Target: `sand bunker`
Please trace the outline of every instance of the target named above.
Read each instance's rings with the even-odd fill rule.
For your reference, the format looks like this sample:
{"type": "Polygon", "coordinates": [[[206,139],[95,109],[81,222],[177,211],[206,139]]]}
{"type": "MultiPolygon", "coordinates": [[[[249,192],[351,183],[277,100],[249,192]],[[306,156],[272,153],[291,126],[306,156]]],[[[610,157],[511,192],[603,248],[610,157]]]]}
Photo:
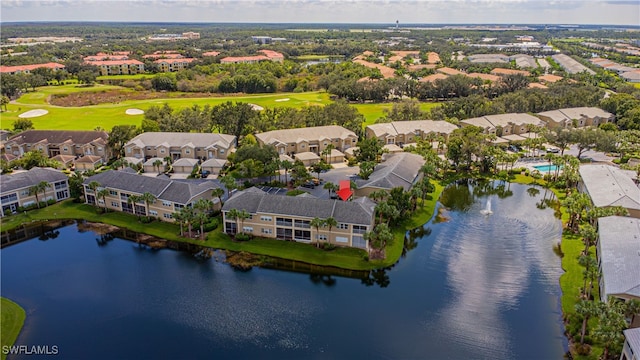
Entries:
{"type": "Polygon", "coordinates": [[[287,98],[282,98],[284,99],[276,99],[275,102],[281,102],[288,101],[291,99],[287,98]]]}
{"type": "Polygon", "coordinates": [[[144,114],[144,111],[140,109],[131,108],[133,109],[128,109],[124,112],[128,115],[139,115],[144,114]]]}
{"type": "Polygon", "coordinates": [[[263,107],[256,104],[249,104],[252,108],[252,109],[256,111],[261,111],[265,109],[263,107]]]}
{"type": "Polygon", "coordinates": [[[37,109],[35,110],[31,110],[18,115],[19,118],[32,118],[42,116],[48,114],[48,111],[43,109],[37,109]]]}

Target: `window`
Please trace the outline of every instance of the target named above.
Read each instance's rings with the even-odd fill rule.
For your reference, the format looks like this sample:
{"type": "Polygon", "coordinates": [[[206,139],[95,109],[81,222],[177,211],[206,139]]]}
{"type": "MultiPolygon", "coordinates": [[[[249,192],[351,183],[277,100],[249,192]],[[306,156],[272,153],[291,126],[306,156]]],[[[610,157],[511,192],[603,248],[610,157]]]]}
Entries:
{"type": "Polygon", "coordinates": [[[247,232],[252,233],[253,231],[253,227],[245,226],[243,228],[243,232],[247,232]]]}
{"type": "Polygon", "coordinates": [[[311,239],[311,232],[307,230],[295,230],[295,240],[298,241],[310,241],[311,239]]]}
{"type": "Polygon", "coordinates": [[[306,220],[295,220],[295,227],[300,228],[310,228],[310,221],[306,220]]]}
{"type": "Polygon", "coordinates": [[[146,150],[149,151],[151,150],[151,147],[147,147],[146,150]]]}
{"type": "Polygon", "coordinates": [[[163,199],[162,204],[163,206],[167,206],[168,207],[172,206],[172,203],[168,201],[164,201],[163,199]]]}
{"type": "Polygon", "coordinates": [[[186,154],[190,154],[190,149],[186,149],[185,152],[186,154]]]}
{"type": "Polygon", "coordinates": [[[317,240],[326,241],[327,241],[327,235],[321,234],[317,234],[319,235],[316,235],[317,240]]]}
{"type": "Polygon", "coordinates": [[[56,192],[56,199],[60,200],[65,199],[69,197],[69,193],[68,190],[64,190],[56,192]]]}
{"type": "Polygon", "coordinates": [[[261,231],[262,234],[272,234],[272,229],[270,228],[262,228],[261,231]]]}
{"type": "Polygon", "coordinates": [[[276,225],[281,226],[286,226],[291,227],[293,222],[292,219],[280,218],[276,218],[276,225]]]}
{"type": "Polygon", "coordinates": [[[111,196],[117,196],[118,194],[118,192],[114,190],[110,190],[109,193],[111,196]]]}
{"type": "Polygon", "coordinates": [[[353,225],[353,233],[362,234],[364,234],[367,230],[367,226],[357,225],[353,225]]]}
{"type": "Polygon", "coordinates": [[[149,214],[152,216],[157,216],[158,214],[158,212],[154,210],[149,210],[149,214]]]}
{"type": "Polygon", "coordinates": [[[272,217],[270,216],[261,216],[260,219],[261,221],[270,222],[272,221],[272,217]]]}
{"type": "Polygon", "coordinates": [[[161,148],[160,151],[160,153],[164,154],[165,153],[165,149],[163,148],[161,148]]]}
{"type": "Polygon", "coordinates": [[[183,207],[184,209],[184,205],[178,204],[174,204],[174,209],[177,211],[182,209],[183,207]]]}
{"type": "Polygon", "coordinates": [[[102,147],[98,147],[97,150],[97,151],[101,151],[104,149],[102,147]]]}
{"type": "Polygon", "coordinates": [[[68,151],[68,148],[67,147],[63,147],[63,151],[66,152],[68,151]]]}
{"type": "Polygon", "coordinates": [[[129,153],[129,155],[132,151],[132,149],[131,148],[127,148],[127,153],[129,153]]]}
{"type": "Polygon", "coordinates": [[[172,218],[172,214],[170,213],[164,213],[163,216],[165,218],[170,219],[172,218]]]}
{"type": "Polygon", "coordinates": [[[349,225],[344,223],[339,223],[338,225],[338,229],[348,230],[349,229],[349,225]]]}
{"type": "Polygon", "coordinates": [[[225,152],[225,150],[224,149],[220,149],[219,152],[220,154],[224,154],[225,152]]]}
{"type": "Polygon", "coordinates": [[[305,148],[305,145],[303,144],[301,144],[301,148],[305,148]]]}
{"type": "Polygon", "coordinates": [[[119,207],[119,203],[116,201],[112,201],[111,204],[112,207],[119,207]]]}
{"type": "Polygon", "coordinates": [[[336,242],[339,243],[348,243],[348,238],[346,237],[341,237],[337,236],[336,238],[336,242]]]}
{"type": "Polygon", "coordinates": [[[22,190],[20,194],[22,196],[28,196],[29,194],[29,190],[22,190]]]}
{"type": "Polygon", "coordinates": [[[130,195],[130,194],[125,193],[121,193],[120,196],[121,200],[127,201],[130,195]]]}

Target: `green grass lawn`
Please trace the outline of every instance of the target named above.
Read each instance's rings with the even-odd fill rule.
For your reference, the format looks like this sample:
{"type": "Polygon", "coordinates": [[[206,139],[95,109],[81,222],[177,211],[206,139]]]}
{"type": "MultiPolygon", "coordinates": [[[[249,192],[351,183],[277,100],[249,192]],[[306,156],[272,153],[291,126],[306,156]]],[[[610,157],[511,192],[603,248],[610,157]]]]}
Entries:
{"type": "MultiPolygon", "coordinates": [[[[1,334],[1,344],[3,350],[7,346],[10,346],[14,344],[23,326],[26,316],[25,310],[14,302],[6,298],[0,298],[1,318],[1,324],[0,328],[1,334]]],[[[6,359],[7,355],[5,355],[3,351],[0,359],[6,359]]]]}
{"type": "MultiPolygon", "coordinates": [[[[11,129],[14,121],[18,119],[18,115],[30,110],[39,109],[47,110],[48,114],[30,119],[33,123],[35,129],[44,130],[92,130],[98,126],[109,130],[115,125],[140,125],[144,115],[126,115],[126,110],[132,108],[146,110],[153,105],[162,106],[165,102],[175,109],[187,108],[196,105],[204,106],[206,105],[215,106],[228,101],[252,103],[266,108],[281,107],[289,107],[298,108],[305,106],[330,104],[329,93],[322,92],[260,94],[241,96],[216,96],[205,98],[194,98],[180,97],[186,94],[172,93],[169,98],[163,99],[132,100],[115,103],[106,103],[97,105],[78,107],[63,107],[50,105],[47,101],[50,96],[56,94],[66,94],[78,92],[95,92],[115,89],[132,90],[116,86],[106,85],[97,85],[90,87],[79,87],[74,85],[39,87],[36,92],[26,93],[15,102],[7,106],[7,112],[0,112],[0,127],[4,129],[11,129]]],[[[365,126],[374,123],[376,119],[384,115],[383,109],[391,109],[392,103],[353,104],[366,118],[365,126]]],[[[425,111],[439,105],[438,103],[422,103],[421,108],[425,111]]]]}
{"type": "MultiPolygon", "coordinates": [[[[365,122],[364,126],[374,124],[377,119],[385,116],[384,110],[391,110],[393,103],[368,103],[364,104],[352,104],[365,118],[365,122]]],[[[433,108],[440,105],[440,103],[435,102],[433,103],[420,103],[420,107],[422,111],[428,111],[433,108]]]]}
{"type": "Polygon", "coordinates": [[[149,80],[155,77],[157,75],[153,74],[136,74],[130,75],[126,74],[128,75],[117,75],[99,76],[95,79],[98,81],[119,80],[134,80],[149,79],[149,80]]]}

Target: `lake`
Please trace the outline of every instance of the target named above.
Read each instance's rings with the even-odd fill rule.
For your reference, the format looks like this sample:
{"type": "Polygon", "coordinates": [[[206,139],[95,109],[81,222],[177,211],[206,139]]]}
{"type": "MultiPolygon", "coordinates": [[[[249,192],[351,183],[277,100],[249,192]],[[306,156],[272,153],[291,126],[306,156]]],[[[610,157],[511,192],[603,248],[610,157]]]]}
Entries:
{"type": "Polygon", "coordinates": [[[1,250],[2,295],[15,301],[27,310],[27,320],[16,345],[57,345],[62,359],[224,358],[413,359],[561,359],[568,348],[561,319],[559,277],[562,273],[560,259],[552,249],[561,239],[561,224],[547,204],[553,193],[526,185],[464,182],[448,187],[442,195],[437,218],[407,235],[405,254],[393,268],[365,273],[352,272],[352,277],[312,274],[255,267],[249,271],[234,270],[218,255],[208,260],[199,260],[185,252],[149,249],[125,240],[101,236],[74,224],[60,228],[45,236],[7,247],[1,250]]]}

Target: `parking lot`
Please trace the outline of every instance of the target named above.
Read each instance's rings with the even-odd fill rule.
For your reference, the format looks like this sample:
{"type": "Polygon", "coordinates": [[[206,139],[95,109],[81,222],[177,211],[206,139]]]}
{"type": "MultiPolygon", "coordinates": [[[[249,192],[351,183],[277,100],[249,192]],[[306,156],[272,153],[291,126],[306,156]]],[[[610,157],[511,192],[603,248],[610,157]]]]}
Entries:
{"type": "MultiPolygon", "coordinates": [[[[298,189],[307,192],[315,197],[325,199],[329,199],[330,195],[329,191],[323,188],[327,182],[331,182],[339,186],[340,180],[350,180],[350,176],[355,175],[359,172],[359,166],[354,166],[352,167],[343,167],[335,169],[331,169],[324,173],[320,173],[320,178],[322,182],[320,185],[315,186],[315,188],[309,188],[300,186],[298,189]]],[[[315,177],[318,174],[311,174],[315,177]]]]}
{"type": "Polygon", "coordinates": [[[256,187],[267,193],[273,195],[286,195],[287,191],[287,189],[286,188],[282,188],[263,186],[258,186],[256,187]]]}

